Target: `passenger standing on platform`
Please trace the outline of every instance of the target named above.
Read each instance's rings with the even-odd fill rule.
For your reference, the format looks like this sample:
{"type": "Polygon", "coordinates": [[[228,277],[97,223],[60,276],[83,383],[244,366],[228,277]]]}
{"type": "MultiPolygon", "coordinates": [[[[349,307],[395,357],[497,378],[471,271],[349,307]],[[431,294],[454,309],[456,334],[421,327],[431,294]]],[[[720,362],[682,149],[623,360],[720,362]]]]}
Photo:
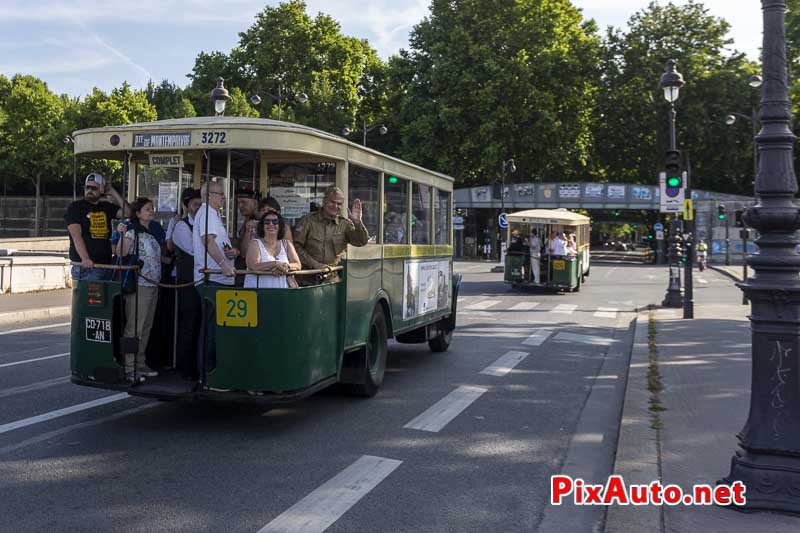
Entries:
{"type": "Polygon", "coordinates": [[[362,221],[362,205],[360,199],[355,199],[352,210],[349,210],[349,218],[341,217],[340,212],[344,202],[343,190],[331,185],[326,190],[322,207],[319,211],[304,216],[296,225],[294,242],[298,255],[304,268],[313,269],[321,269],[339,264],[348,244],[359,247],[367,244],[369,237],[368,232],[362,221]]]}
{"type": "Polygon", "coordinates": [[[533,229],[531,232],[528,244],[530,251],[531,272],[532,272],[533,281],[536,285],[540,283],[541,260],[542,242],[538,235],[537,230],[533,229]]]}
{"type": "Polygon", "coordinates": [[[137,374],[147,376],[156,376],[157,372],[149,368],[146,362],[146,351],[158,299],[158,283],[161,277],[161,245],[151,232],[150,225],[158,225],[162,234],[164,229],[154,220],[155,210],[152,201],[147,198],[137,198],[131,206],[131,224],[119,223],[118,230],[121,236],[117,246],[117,253],[121,258],[131,253],[135,255],[140,265],[136,292],[124,295],[126,320],[123,336],[129,338],[138,337],[138,353],[124,353],[126,379],[133,379],[135,365],[137,374]]]}
{"type": "Polygon", "coordinates": [[[110,241],[112,220],[127,216],[128,206],[121,196],[106,180],[102,174],[92,173],[85,178],[84,199],[73,202],[69,207],[64,217],[70,237],[69,258],[74,263],[81,263],[72,267],[71,274],[72,279],[93,280],[109,279],[109,271],[95,268],[95,264],[110,264],[112,260],[112,249],[110,241]],[[100,200],[107,193],[117,205],[100,200]]]}
{"type": "MultiPolygon", "coordinates": [[[[268,196],[260,200],[258,206],[259,219],[271,209],[283,217],[282,208],[277,199],[269,195],[268,196]]],[[[290,242],[293,242],[293,237],[291,229],[289,225],[284,223],[284,233],[282,238],[290,242]]]]}
{"type": "Polygon", "coordinates": [[[258,223],[258,210],[260,195],[259,191],[254,191],[252,187],[248,186],[236,190],[236,195],[237,209],[244,219],[238,234],[239,246],[241,253],[238,268],[244,268],[244,261],[251,242],[254,240],[258,223]]]}
{"type": "Polygon", "coordinates": [[[270,209],[262,216],[257,233],[258,238],[248,252],[247,259],[247,270],[264,272],[261,274],[247,274],[244,283],[244,288],[286,288],[290,287],[289,277],[292,272],[301,269],[301,263],[291,242],[284,239],[285,221],[275,210],[270,209]]]}
{"type": "MultiPolygon", "coordinates": [[[[186,379],[197,379],[197,365],[196,361],[197,343],[200,321],[200,307],[201,303],[199,295],[194,286],[188,286],[177,289],[178,307],[178,321],[176,367],[186,379]]],[[[172,236],[172,245],[176,255],[176,281],[180,286],[194,281],[194,266],[193,229],[195,222],[195,218],[201,206],[201,195],[199,189],[187,188],[182,192],[181,201],[185,216],[176,223],[172,236]]]]}
{"type": "MultiPolygon", "coordinates": [[[[222,207],[225,196],[223,184],[217,181],[205,182],[200,190],[202,203],[196,214],[193,228],[194,280],[198,291],[203,291],[201,284],[207,276],[207,286],[233,286],[235,281],[235,270],[233,261],[239,254],[239,250],[232,246],[229,236],[218,211],[222,207]],[[205,268],[222,271],[222,274],[213,274],[207,275],[201,272],[205,268]]],[[[199,348],[205,357],[203,364],[207,370],[216,367],[215,336],[215,307],[213,301],[207,301],[204,306],[205,316],[202,320],[204,334],[200,337],[199,348]],[[204,346],[208,348],[206,353],[204,346]]],[[[204,295],[200,292],[201,302],[204,295]]]]}

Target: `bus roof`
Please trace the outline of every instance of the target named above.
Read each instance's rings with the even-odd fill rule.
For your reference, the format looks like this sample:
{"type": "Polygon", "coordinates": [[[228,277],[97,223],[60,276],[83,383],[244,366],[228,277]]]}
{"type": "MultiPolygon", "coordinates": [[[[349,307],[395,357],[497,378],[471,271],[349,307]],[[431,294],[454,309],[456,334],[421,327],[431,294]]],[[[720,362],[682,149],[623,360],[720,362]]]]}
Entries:
{"type": "Polygon", "coordinates": [[[590,217],[573,212],[559,209],[554,210],[542,209],[532,209],[509,214],[506,218],[509,223],[550,224],[555,224],[567,226],[578,226],[590,223],[590,217]]]}
{"type": "Polygon", "coordinates": [[[285,156],[293,154],[337,160],[348,160],[355,163],[393,171],[397,165],[380,164],[381,160],[398,164],[452,183],[456,180],[450,176],[430,170],[350,141],[336,135],[303,125],[269,119],[255,118],[214,116],[173,119],[79,130],[73,133],[76,156],[81,154],[101,158],[119,158],[121,152],[181,151],[218,149],[259,150],[279,152],[285,156]],[[219,135],[210,144],[202,133],[225,133],[221,143],[219,135]]]}

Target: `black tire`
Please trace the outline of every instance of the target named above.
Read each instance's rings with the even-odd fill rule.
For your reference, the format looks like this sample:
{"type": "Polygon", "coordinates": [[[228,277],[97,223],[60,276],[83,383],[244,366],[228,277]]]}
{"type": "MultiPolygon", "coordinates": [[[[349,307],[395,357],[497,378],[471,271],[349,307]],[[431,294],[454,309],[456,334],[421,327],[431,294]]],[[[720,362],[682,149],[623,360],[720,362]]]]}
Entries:
{"type": "Polygon", "coordinates": [[[374,310],[370,321],[366,345],[360,351],[360,360],[363,364],[360,369],[362,383],[352,384],[345,384],[345,390],[349,393],[357,396],[368,397],[374,397],[382,383],[386,368],[388,348],[387,344],[388,330],[382,306],[378,305],[374,310]]]}
{"type": "Polygon", "coordinates": [[[451,343],[453,334],[452,330],[448,331],[441,320],[436,326],[437,333],[436,336],[428,341],[429,348],[433,352],[438,353],[447,351],[451,343]]]}

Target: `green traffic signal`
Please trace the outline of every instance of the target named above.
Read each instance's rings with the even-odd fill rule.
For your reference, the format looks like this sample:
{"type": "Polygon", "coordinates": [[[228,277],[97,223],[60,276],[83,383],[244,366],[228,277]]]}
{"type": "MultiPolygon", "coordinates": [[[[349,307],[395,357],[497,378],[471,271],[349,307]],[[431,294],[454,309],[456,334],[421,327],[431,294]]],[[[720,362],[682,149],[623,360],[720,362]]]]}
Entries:
{"type": "Polygon", "coordinates": [[[653,235],[651,234],[649,234],[647,238],[650,240],[654,239],[653,238],[653,235]]]}
{"type": "Polygon", "coordinates": [[[617,210],[616,209],[613,213],[614,216],[617,217],[619,216],[619,211],[617,210]]]}
{"type": "Polygon", "coordinates": [[[719,220],[725,220],[726,216],[724,213],[720,213],[718,216],[719,220]]]}
{"type": "Polygon", "coordinates": [[[670,187],[680,187],[681,183],[681,181],[679,177],[675,176],[671,176],[667,178],[667,186],[670,187]]]}
{"type": "Polygon", "coordinates": [[[388,181],[390,184],[394,184],[398,183],[398,178],[395,176],[389,176],[388,181]]]}

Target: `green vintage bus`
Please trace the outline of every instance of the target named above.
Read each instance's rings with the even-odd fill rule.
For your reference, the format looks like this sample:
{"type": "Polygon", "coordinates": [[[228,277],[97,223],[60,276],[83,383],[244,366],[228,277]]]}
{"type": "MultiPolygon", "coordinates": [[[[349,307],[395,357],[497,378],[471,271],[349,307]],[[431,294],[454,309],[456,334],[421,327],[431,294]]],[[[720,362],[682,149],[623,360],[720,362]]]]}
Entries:
{"type": "Polygon", "coordinates": [[[527,255],[509,253],[505,256],[504,281],[519,289],[549,289],[578,292],[590,273],[591,264],[590,245],[590,217],[563,209],[530,209],[509,214],[506,218],[508,225],[506,242],[511,242],[512,235],[516,233],[523,237],[527,237],[535,230],[544,244],[547,238],[554,232],[559,234],[564,233],[575,235],[577,249],[575,255],[552,256],[542,251],[540,263],[540,277],[538,285],[531,274],[531,265],[527,255]]]}
{"type": "MultiPolygon", "coordinates": [[[[168,324],[180,308],[161,314],[147,349],[147,364],[159,370],[158,377],[125,381],[121,345],[125,318],[119,275],[108,281],[75,281],[72,292],[71,379],[75,384],[126,391],[132,394],[168,399],[204,398],[280,402],[295,400],[337,383],[349,392],[372,397],[384,379],[389,337],[401,343],[427,343],[433,352],[447,351],[455,324],[460,275],[452,273],[452,199],[453,179],[316,129],[281,121],[217,116],[170,120],[81,130],[74,133],[76,157],[121,161],[124,195],[129,201],[140,196],[150,197],[156,208],[156,218],[165,227],[176,212],[180,191],[189,184],[198,187],[207,180],[222,181],[228,193],[221,215],[230,235],[235,235],[240,218],[230,192],[246,186],[278,199],[289,226],[322,202],[324,189],[335,184],[343,190],[346,198],[343,215],[357,197],[363,204],[363,221],[371,237],[364,247],[348,246],[339,281],[289,289],[248,289],[199,284],[203,305],[214,309],[213,336],[202,330],[201,346],[212,338],[217,357],[213,366],[198,352],[199,380],[186,382],[175,371],[175,328],[168,324]]],[[[166,301],[175,288],[161,287],[160,301],[166,301]]]]}

